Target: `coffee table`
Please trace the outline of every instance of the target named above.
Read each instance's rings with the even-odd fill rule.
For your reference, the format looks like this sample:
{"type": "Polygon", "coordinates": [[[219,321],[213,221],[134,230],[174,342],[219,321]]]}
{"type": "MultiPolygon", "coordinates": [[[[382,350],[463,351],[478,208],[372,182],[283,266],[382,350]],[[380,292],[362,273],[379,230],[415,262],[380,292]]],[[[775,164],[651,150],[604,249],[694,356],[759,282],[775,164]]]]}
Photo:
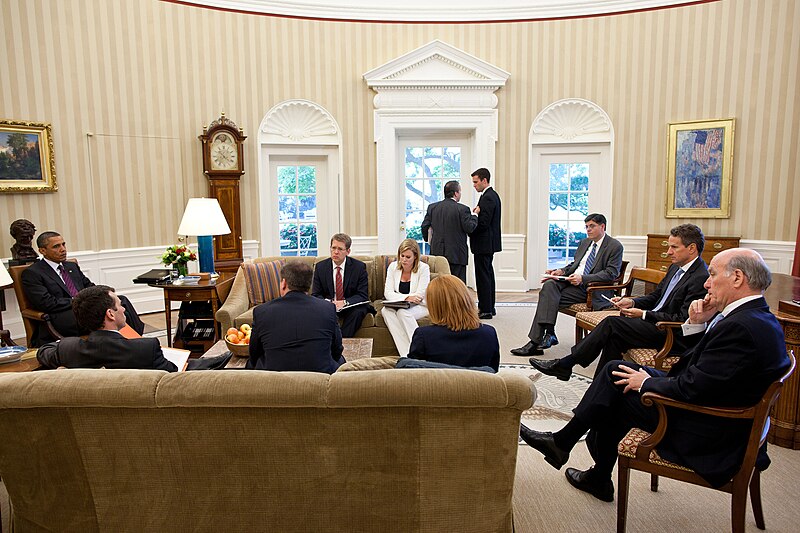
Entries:
{"type": "MultiPolygon", "coordinates": [[[[352,361],[357,359],[368,358],[372,356],[373,339],[369,338],[343,338],[343,355],[347,361],[352,361]]],[[[202,357],[213,357],[221,355],[227,351],[227,347],[223,339],[214,344],[202,357]]],[[[225,368],[244,368],[249,357],[240,357],[234,355],[227,364],[225,368]]]]}

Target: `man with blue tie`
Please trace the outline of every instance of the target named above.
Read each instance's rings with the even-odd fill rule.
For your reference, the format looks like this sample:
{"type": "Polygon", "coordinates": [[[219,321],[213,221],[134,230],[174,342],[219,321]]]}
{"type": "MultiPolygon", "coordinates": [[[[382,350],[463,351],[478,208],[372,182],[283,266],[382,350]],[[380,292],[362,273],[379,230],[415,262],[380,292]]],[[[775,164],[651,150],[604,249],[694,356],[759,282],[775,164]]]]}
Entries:
{"type": "MultiPolygon", "coordinates": [[[[688,317],[689,307],[692,301],[703,298],[706,293],[704,285],[708,276],[706,264],[700,256],[704,248],[704,237],[700,228],[692,224],[682,224],[671,229],[667,254],[673,262],[666,275],[653,292],[639,298],[611,298],[622,316],[604,318],[593,331],[573,347],[570,355],[560,359],[541,361],[531,358],[530,363],[539,371],[565,381],[569,380],[575,363],[585,368],[603,352],[595,374],[599,373],[608,361],[622,358],[622,353],[631,348],[660,348],[664,343],[667,334],[656,327],[656,323],[662,321],[684,322],[688,317]]],[[[683,354],[696,343],[700,336],[685,337],[678,331],[673,346],[673,353],[683,354]]]]}
{"type": "MultiPolygon", "coordinates": [[[[544,350],[558,343],[555,333],[555,324],[559,308],[586,301],[588,284],[594,282],[611,283],[619,274],[622,261],[623,247],[620,242],[606,234],[606,219],[604,215],[593,213],[584,218],[587,237],[580,242],[574,256],[574,261],[563,268],[544,271],[549,276],[556,276],[562,279],[544,278],[535,314],[529,334],[530,341],[525,346],[510,350],[513,355],[523,356],[542,355],[544,350]]],[[[592,303],[595,310],[601,309],[610,305],[602,296],[610,297],[614,294],[609,291],[594,291],[592,303]]]]}

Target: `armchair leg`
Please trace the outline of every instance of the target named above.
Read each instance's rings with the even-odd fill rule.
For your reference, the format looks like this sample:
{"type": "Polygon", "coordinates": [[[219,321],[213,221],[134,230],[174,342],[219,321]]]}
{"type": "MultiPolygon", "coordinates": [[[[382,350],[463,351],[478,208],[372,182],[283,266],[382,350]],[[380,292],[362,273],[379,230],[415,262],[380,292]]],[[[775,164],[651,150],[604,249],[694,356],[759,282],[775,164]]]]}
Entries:
{"type": "Polygon", "coordinates": [[[629,483],[629,471],[627,462],[619,461],[618,464],[618,484],[617,507],[617,533],[625,533],[626,529],[627,510],[629,483]]]}
{"type": "Polygon", "coordinates": [[[652,492],[657,492],[658,490],[659,480],[659,476],[655,474],[651,474],[651,479],[650,488],[652,492]]]}
{"type": "Polygon", "coordinates": [[[744,490],[734,490],[732,495],[731,504],[731,517],[732,533],[745,533],[745,515],[747,503],[747,491],[745,486],[744,490]]]}
{"type": "Polygon", "coordinates": [[[757,527],[763,531],[765,528],[765,524],[761,499],[760,484],[760,471],[755,468],[749,487],[752,507],[757,527]]]}

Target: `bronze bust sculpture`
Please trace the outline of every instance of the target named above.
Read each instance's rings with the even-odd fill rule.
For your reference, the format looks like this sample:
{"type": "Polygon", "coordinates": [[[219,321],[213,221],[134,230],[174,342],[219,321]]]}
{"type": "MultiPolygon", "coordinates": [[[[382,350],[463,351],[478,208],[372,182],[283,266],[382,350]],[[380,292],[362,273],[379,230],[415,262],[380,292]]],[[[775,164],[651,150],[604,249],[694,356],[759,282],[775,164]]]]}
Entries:
{"type": "Polygon", "coordinates": [[[17,241],[11,248],[12,258],[13,264],[19,265],[34,261],[39,258],[32,246],[33,239],[36,229],[33,223],[25,219],[18,219],[11,223],[10,228],[10,234],[17,241]]]}

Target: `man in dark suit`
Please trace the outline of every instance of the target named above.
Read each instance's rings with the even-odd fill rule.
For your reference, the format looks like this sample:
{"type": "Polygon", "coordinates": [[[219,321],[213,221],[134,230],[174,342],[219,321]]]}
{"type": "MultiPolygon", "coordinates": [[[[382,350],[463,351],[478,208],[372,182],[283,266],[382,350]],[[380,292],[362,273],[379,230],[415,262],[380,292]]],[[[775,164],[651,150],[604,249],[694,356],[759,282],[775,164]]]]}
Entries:
{"type": "MultiPolygon", "coordinates": [[[[596,371],[596,377],[608,361],[622,358],[622,353],[631,348],[660,348],[665,343],[666,333],[656,327],[656,323],[662,321],[684,322],[688,317],[688,312],[691,302],[706,295],[704,285],[709,273],[701,256],[704,246],[704,237],[700,228],[692,224],[684,224],[672,228],[668,239],[669,245],[667,253],[672,263],[666,275],[653,292],[639,298],[611,298],[622,315],[604,318],[593,331],[573,347],[570,355],[560,359],[541,361],[531,358],[530,364],[541,372],[565,381],[570,379],[573,365],[578,364],[585,368],[603,352],[596,371]]],[[[682,354],[699,340],[696,335],[686,337],[676,332],[672,349],[673,353],[682,354]]]]}
{"type": "MultiPolygon", "coordinates": [[[[587,285],[592,282],[612,282],[619,274],[622,262],[623,247],[620,242],[606,234],[606,219],[604,215],[594,213],[585,217],[585,227],[588,237],[580,242],[573,261],[564,268],[544,271],[548,276],[566,277],[562,280],[545,278],[541,289],[535,315],[528,335],[530,340],[525,346],[511,350],[512,354],[520,356],[543,355],[543,350],[559,343],[555,334],[555,324],[559,308],[587,301],[587,285]]],[[[610,291],[595,291],[592,300],[593,309],[598,310],[611,305],[603,296],[610,297],[614,294],[610,291]]]]}
{"type": "Polygon", "coordinates": [[[447,257],[451,273],[466,283],[466,271],[469,253],[467,245],[467,235],[473,232],[478,224],[478,218],[470,212],[469,207],[460,203],[461,193],[461,188],[458,181],[453,180],[446,183],[444,187],[444,200],[429,205],[421,227],[423,239],[430,244],[430,254],[447,257]]]}
{"type": "MultiPolygon", "coordinates": [[[[79,328],[72,310],[72,299],[80,290],[95,285],[82,272],[77,264],[66,260],[67,254],[66,243],[59,233],[48,231],[38,235],[37,244],[42,258],[23,271],[22,276],[23,289],[31,304],[35,309],[49,314],[54,327],[63,337],[76,336],[86,333],[79,328]]],[[[119,296],[124,306],[128,324],[140,334],[144,331],[144,325],[130,302],[125,296],[119,296]]],[[[53,340],[47,331],[41,328],[34,335],[33,344],[37,345],[53,340]]]]}
{"type": "Polygon", "coordinates": [[[252,369],[280,371],[312,371],[332,374],[344,362],[342,338],[334,306],[307,294],[311,285],[313,273],[310,266],[301,262],[288,262],[281,268],[281,297],[256,307],[254,311],[253,331],[247,368],[252,369]]]}
{"type": "Polygon", "coordinates": [[[68,337],[56,342],[46,344],[37,351],[37,359],[42,367],[50,369],[62,367],[73,368],[152,369],[165,370],[173,373],[178,370],[174,364],[164,358],[158,339],[150,338],[127,339],[118,331],[126,325],[125,308],[111,286],[94,285],[81,291],[70,301],[77,323],[80,327],[90,332],[87,339],[76,337],[68,337]]]}
{"type": "Polygon", "coordinates": [[[335,305],[336,312],[342,321],[341,332],[344,337],[354,337],[367,313],[373,310],[369,303],[369,296],[368,277],[365,263],[349,257],[352,240],[347,234],[339,233],[332,236],[330,245],[331,257],[316,264],[313,275],[312,296],[330,301],[335,305]],[[344,309],[343,307],[362,302],[368,303],[344,309]]]}
{"type": "Polygon", "coordinates": [[[501,203],[498,193],[489,185],[490,173],[487,168],[479,168],[471,174],[474,188],[478,193],[482,193],[477,205],[472,211],[478,215],[478,222],[477,226],[470,236],[470,243],[475,262],[476,289],[478,296],[479,319],[491,319],[496,313],[495,304],[496,290],[495,277],[492,263],[494,253],[502,251],[501,218],[501,203]]]}
{"type": "MultiPolygon", "coordinates": [[[[684,334],[689,335],[694,330],[704,333],[699,341],[668,373],[620,361],[609,362],[574,410],[575,416],[563,429],[553,434],[533,431],[522,425],[521,434],[524,441],[542,453],[550,464],[559,469],[567,462],[571,450],[588,429],[587,444],[596,464],[586,472],[568,468],[565,474],[572,485],[605,501],[613,501],[614,488],[610,477],[617,457],[617,443],[633,426],[652,432],[658,421],[658,410],[641,404],[640,393],[651,391],[683,402],[724,407],[751,406],[759,401],[771,383],[783,375],[789,366],[782,328],[770,311],[762,294],[772,281],[769,269],[757,252],[745,249],[731,249],[718,253],[710,262],[706,298],[690,303],[688,322],[684,326],[684,334]]],[[[723,486],[739,468],[743,459],[750,427],[747,421],[676,410],[670,413],[669,425],[658,450],[661,457],[693,469],[713,487],[723,486]]],[[[756,465],[763,470],[770,463],[763,448],[756,465]]]]}

